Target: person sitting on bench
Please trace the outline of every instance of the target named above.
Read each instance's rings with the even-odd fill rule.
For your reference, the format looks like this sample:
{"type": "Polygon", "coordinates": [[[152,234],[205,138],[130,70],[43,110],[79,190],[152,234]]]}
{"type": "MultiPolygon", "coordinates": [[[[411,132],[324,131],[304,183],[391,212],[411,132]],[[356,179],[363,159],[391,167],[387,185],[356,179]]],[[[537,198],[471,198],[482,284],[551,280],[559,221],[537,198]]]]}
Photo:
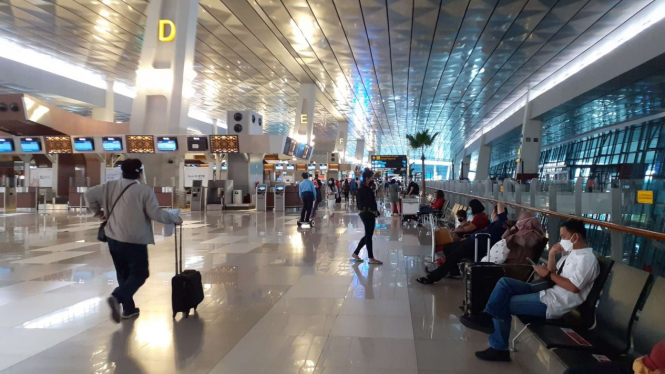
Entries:
{"type": "Polygon", "coordinates": [[[489,349],[474,354],[480,359],[490,361],[510,361],[509,343],[512,315],[525,315],[553,319],[559,318],[582,304],[588,295],[599,272],[599,265],[592,249],[586,246],[586,229],[583,220],[570,219],[560,224],[560,233],[561,241],[550,249],[547,266],[532,266],[536,273],[542,278],[552,282],[552,287],[541,291],[541,284],[530,284],[505,277],[500,279],[493,291],[483,314],[460,317],[461,323],[466,327],[489,334],[489,349]],[[561,253],[565,255],[556,263],[555,256],[561,253]]]}
{"type": "Polygon", "coordinates": [[[567,369],[563,374],[665,374],[665,340],[660,340],[652,349],[651,354],[639,357],[632,362],[632,369],[624,366],[622,362],[606,361],[584,366],[576,367],[567,369]]]}
{"type": "Polygon", "coordinates": [[[472,221],[466,221],[456,228],[453,232],[458,238],[462,238],[464,235],[468,235],[480,230],[482,230],[489,226],[490,222],[489,218],[485,212],[485,207],[478,199],[473,199],[469,202],[469,206],[471,210],[472,217],[472,221]]]}
{"type": "MultiPolygon", "coordinates": [[[[443,250],[446,257],[444,263],[425,277],[418,278],[416,281],[422,284],[433,284],[449,274],[454,277],[459,275],[459,268],[458,264],[462,259],[470,257],[473,258],[475,254],[475,247],[476,235],[480,233],[491,234],[490,246],[499,241],[506,230],[507,229],[505,225],[508,215],[507,209],[499,202],[492,212],[492,222],[488,227],[473,234],[468,238],[463,239],[462,241],[454,242],[444,245],[443,250]]],[[[483,256],[488,252],[487,241],[481,236],[478,243],[478,257],[483,256]]]]}

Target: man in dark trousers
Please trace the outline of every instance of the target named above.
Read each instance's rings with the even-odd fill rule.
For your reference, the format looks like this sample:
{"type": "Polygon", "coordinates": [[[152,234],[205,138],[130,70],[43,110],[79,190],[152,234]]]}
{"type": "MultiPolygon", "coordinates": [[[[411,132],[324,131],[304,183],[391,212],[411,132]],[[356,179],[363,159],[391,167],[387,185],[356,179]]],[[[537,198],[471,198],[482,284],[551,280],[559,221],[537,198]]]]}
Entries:
{"type": "Polygon", "coordinates": [[[302,174],[303,180],[299,185],[299,197],[303,203],[303,207],[301,213],[301,217],[300,222],[305,223],[309,222],[314,202],[317,196],[316,188],[313,182],[309,180],[309,174],[305,172],[302,174]]]}
{"type": "Polygon", "coordinates": [[[141,161],[137,159],[126,159],[121,166],[123,179],[109,182],[88,189],[85,196],[88,206],[96,216],[107,222],[104,230],[107,238],[111,256],[117,273],[118,286],[108,299],[112,318],[117,324],[122,319],[137,317],[140,313],[134,302],[133,296],[149,276],[149,270],[147,244],[154,244],[152,220],[166,224],[182,224],[182,219],[177,215],[161,209],[152,188],[139,182],[142,178],[143,168],[141,161]],[[120,309],[122,304],[122,316],[120,309]]]}

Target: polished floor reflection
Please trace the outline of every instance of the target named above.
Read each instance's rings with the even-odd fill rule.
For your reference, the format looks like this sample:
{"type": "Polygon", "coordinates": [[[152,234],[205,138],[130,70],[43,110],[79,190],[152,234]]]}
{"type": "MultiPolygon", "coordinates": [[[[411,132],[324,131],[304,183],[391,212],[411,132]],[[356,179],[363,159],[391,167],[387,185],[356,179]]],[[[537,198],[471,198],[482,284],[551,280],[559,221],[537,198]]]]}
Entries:
{"type": "MultiPolygon", "coordinates": [[[[362,224],[356,213],[340,209],[332,216],[320,211],[316,228],[297,228],[295,213],[254,212],[196,213],[184,215],[185,268],[201,270],[206,297],[195,316],[171,318],[170,281],[174,271],[173,238],[156,237],[157,244],[149,247],[151,276],[135,297],[142,315],[136,320],[113,324],[109,319],[105,298],[116,285],[115,273],[106,245],[95,242],[97,223],[93,218],[64,212],[43,214],[0,214],[0,370],[4,373],[222,373],[226,374],[281,373],[353,374],[370,373],[406,374],[417,373],[562,373],[562,367],[533,340],[521,345],[511,364],[479,362],[472,353],[486,347],[486,335],[465,329],[459,322],[463,286],[460,280],[448,280],[426,287],[413,281],[422,271],[423,257],[430,252],[431,239],[426,230],[404,226],[397,218],[385,217],[378,218],[374,244],[376,257],[385,265],[349,262],[349,256],[362,236],[362,224]]],[[[155,232],[160,235],[164,227],[156,223],[155,232]]]]}

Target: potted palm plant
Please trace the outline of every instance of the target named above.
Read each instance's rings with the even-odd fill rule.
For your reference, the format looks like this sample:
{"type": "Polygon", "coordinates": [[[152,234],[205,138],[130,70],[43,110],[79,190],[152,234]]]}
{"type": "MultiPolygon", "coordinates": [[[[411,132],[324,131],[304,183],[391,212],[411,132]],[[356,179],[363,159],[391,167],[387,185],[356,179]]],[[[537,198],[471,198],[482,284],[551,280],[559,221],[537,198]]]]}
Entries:
{"type": "Polygon", "coordinates": [[[412,149],[421,151],[422,171],[422,193],[426,196],[425,165],[425,159],[424,153],[425,149],[433,145],[436,138],[439,134],[439,132],[434,133],[430,133],[428,129],[420,131],[412,135],[405,135],[409,145],[412,149]]]}

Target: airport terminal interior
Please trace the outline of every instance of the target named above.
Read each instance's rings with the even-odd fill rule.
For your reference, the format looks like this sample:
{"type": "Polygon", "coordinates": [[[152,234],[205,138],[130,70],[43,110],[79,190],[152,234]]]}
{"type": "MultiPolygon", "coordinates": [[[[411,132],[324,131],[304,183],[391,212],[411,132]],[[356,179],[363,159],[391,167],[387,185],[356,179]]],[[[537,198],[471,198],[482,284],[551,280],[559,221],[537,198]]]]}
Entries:
{"type": "Polygon", "coordinates": [[[441,374],[595,374],[665,374],[665,39],[665,0],[0,0],[0,373],[441,374]]]}

